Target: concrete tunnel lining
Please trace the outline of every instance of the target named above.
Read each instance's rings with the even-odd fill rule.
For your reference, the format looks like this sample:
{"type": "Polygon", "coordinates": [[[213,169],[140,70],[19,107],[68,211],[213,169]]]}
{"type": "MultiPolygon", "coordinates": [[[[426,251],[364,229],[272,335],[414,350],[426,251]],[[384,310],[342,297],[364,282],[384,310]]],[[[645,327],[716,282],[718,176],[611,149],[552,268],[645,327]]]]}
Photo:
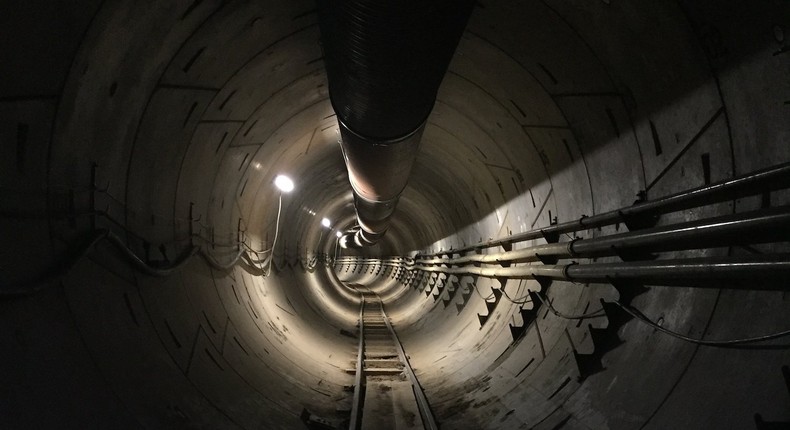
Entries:
{"type": "MultiPolygon", "coordinates": [[[[346,273],[305,263],[317,253],[333,255],[335,231],[352,225],[354,212],[323,69],[315,9],[312,1],[233,3],[206,0],[147,4],[118,1],[57,5],[41,2],[6,5],[0,97],[0,180],[3,248],[0,287],[34,277],[53,266],[90,227],[90,217],[64,218],[57,214],[88,208],[92,164],[96,163],[97,205],[126,228],[129,247],[152,261],[171,260],[187,245],[191,214],[199,233],[221,244],[234,244],[240,224],[253,249],[270,248],[279,195],[270,182],[279,172],[291,175],[298,189],[285,197],[273,275],[262,277],[246,263],[222,273],[196,257],[170,278],[152,278],[136,272],[104,242],[39,294],[0,301],[2,360],[6,369],[0,383],[0,427],[301,428],[302,409],[339,422],[352,378],[345,373],[355,348],[356,299],[340,280],[367,284],[382,297],[442,428],[752,428],[758,414],[767,421],[790,422],[790,409],[781,369],[790,364],[787,346],[754,350],[705,348],[679,342],[632,322],[617,331],[624,343],[605,355],[606,370],[580,381],[571,357],[592,350],[591,329],[606,329],[607,319],[592,319],[579,326],[546,312],[518,345],[511,345],[509,323],[520,323],[516,305],[499,306],[484,328],[477,322],[491,288],[502,288],[516,298],[537,287],[532,280],[456,279],[461,289],[448,306],[395,280],[373,274],[346,273]],[[334,221],[331,231],[319,225],[323,215],[334,221]],[[44,217],[7,217],[7,213],[38,214],[44,217]]],[[[790,160],[787,102],[790,97],[786,33],[790,11],[786,5],[680,1],[669,3],[479,1],[439,92],[415,166],[387,236],[363,256],[376,257],[445,251],[631,204],[640,190],[654,198],[790,160]]],[[[732,338],[786,329],[787,293],[654,287],[633,301],[642,311],[693,337],[732,338]]],[[[618,294],[610,285],[556,282],[547,293],[557,308],[578,313],[618,294]]],[[[766,200],[753,197],[663,216],[661,224],[760,208],[766,200]]],[[[677,253],[681,255],[741,255],[746,250],[717,248],[677,253]]],[[[788,203],[787,192],[773,192],[768,199],[772,207],[788,203]]],[[[217,245],[211,254],[226,262],[236,251],[217,245]]],[[[617,231],[614,226],[579,233],[589,238],[617,231]]],[[[100,227],[119,228],[101,217],[100,227]]],[[[786,250],[783,243],[759,248],[786,250]]]]}

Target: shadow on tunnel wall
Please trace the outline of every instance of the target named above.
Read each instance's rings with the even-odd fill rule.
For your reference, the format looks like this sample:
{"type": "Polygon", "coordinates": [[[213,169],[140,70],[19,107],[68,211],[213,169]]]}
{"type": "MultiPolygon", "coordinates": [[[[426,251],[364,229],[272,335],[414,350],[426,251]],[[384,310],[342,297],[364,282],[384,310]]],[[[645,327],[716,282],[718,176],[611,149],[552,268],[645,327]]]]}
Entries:
{"type": "MultiPolygon", "coordinates": [[[[781,147],[781,130],[773,129],[770,121],[744,125],[741,118],[764,108],[748,100],[767,88],[743,80],[753,71],[765,72],[764,80],[782,79],[776,72],[767,72],[764,64],[779,61],[788,49],[781,24],[765,25],[786,14],[788,6],[775,3],[760,9],[733,1],[717,5],[692,2],[607,6],[561,2],[530,2],[516,5],[493,2],[479,2],[440,91],[410,183],[394,219],[394,230],[409,232],[409,226],[420,226],[413,249],[426,249],[440,240],[455,236],[434,246],[433,251],[460,247],[628,205],[641,198],[654,198],[781,162],[788,154],[781,147]],[[745,149],[755,143],[766,149],[764,156],[745,149]],[[449,130],[448,124],[468,126],[449,130]],[[429,228],[424,226],[425,219],[434,219],[429,228]]],[[[761,112],[781,122],[782,96],[768,90],[762,97],[772,98],[773,112],[761,112]]]]}

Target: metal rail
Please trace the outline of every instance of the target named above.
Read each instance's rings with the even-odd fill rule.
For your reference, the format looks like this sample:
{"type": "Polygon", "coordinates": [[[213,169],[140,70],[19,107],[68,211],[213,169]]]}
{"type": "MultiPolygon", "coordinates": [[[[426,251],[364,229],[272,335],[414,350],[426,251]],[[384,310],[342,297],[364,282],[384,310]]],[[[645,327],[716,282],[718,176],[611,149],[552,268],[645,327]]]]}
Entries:
{"type": "Polygon", "coordinates": [[[382,301],[379,298],[379,302],[384,320],[394,340],[400,359],[404,364],[404,371],[412,384],[413,390],[422,419],[425,428],[431,430],[438,430],[438,427],[433,416],[430,406],[422,388],[412,368],[399,339],[389,319],[384,310],[382,301]]]}
{"type": "Polygon", "coordinates": [[[359,338],[355,377],[354,384],[354,389],[349,427],[349,430],[356,430],[361,427],[362,409],[361,411],[362,395],[364,390],[363,383],[363,353],[365,345],[364,342],[364,320],[363,316],[365,303],[364,295],[360,294],[359,329],[360,334],[359,338]]]}
{"type": "Polygon", "coordinates": [[[349,430],[356,430],[362,428],[365,409],[373,406],[365,404],[365,394],[368,377],[405,374],[411,386],[416,406],[425,429],[432,430],[438,429],[427,399],[411,366],[401,343],[384,309],[383,303],[376,293],[368,290],[361,293],[360,314],[360,328],[359,345],[355,369],[349,369],[355,373],[354,394],[349,426],[349,430]],[[365,319],[372,321],[372,325],[365,326],[365,319]],[[378,304],[376,312],[371,309],[374,303],[378,304]],[[372,336],[372,344],[366,341],[367,336],[372,336]],[[376,345],[373,350],[368,350],[372,345],[376,345]],[[386,331],[381,330],[386,327],[386,331]]]}

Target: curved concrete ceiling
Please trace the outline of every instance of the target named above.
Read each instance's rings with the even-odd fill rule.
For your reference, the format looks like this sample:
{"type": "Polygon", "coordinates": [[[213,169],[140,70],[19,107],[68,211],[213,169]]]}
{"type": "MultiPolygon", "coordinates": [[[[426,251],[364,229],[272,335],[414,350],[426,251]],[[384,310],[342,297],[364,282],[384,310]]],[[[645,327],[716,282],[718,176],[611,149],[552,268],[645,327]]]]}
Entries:
{"type": "MultiPolygon", "coordinates": [[[[358,295],[340,282],[330,266],[308,264],[316,254],[334,255],[336,232],[353,226],[354,209],[327,90],[314,3],[308,0],[239,2],[212,0],[148,2],[86,0],[67,4],[39,1],[6,3],[2,16],[0,103],[2,246],[0,282],[40,289],[36,294],[0,301],[0,363],[0,428],[302,428],[302,410],[341,423],[353,378],[343,371],[355,357],[358,295]],[[249,259],[225,271],[194,257],[171,276],[155,277],[136,272],[108,242],[80,247],[90,229],[111,229],[151,265],[167,266],[194,244],[220,263],[232,261],[240,238],[260,252],[272,247],[281,197],[282,205],[272,273],[249,259]],[[297,189],[281,196],[271,183],[278,173],[293,177],[297,189]],[[334,222],[329,230],[320,225],[323,216],[334,222]],[[65,258],[76,262],[59,271],[65,258]]],[[[640,192],[655,198],[790,160],[789,5],[779,2],[492,1],[479,1],[440,89],[408,187],[383,241],[359,255],[376,257],[445,251],[631,205],[640,192]]],[[[517,304],[501,306],[483,328],[476,315],[487,311],[483,299],[494,286],[520,298],[534,281],[457,278],[458,287],[476,284],[443,304],[385,276],[340,272],[341,280],[367,283],[382,296],[442,428],[540,429],[759,428],[759,421],[790,422],[787,344],[759,349],[705,348],[667,337],[637,322],[626,323],[617,333],[622,343],[604,354],[602,371],[582,375],[574,359],[593,350],[593,331],[608,327],[606,317],[572,322],[545,312],[519,344],[513,344],[508,324],[520,324],[517,304]]],[[[653,287],[633,300],[644,313],[691,337],[738,337],[787,329],[788,293],[653,287]]],[[[549,294],[556,307],[581,313],[618,294],[611,285],[556,282],[549,294]]],[[[667,215],[668,222],[759,208],[757,197],[667,215]]],[[[697,252],[701,255],[727,255],[745,251],[719,248],[697,252]]],[[[768,198],[772,205],[787,204],[789,194],[777,192],[768,198]]],[[[614,232],[616,227],[580,232],[583,238],[614,232]]]]}

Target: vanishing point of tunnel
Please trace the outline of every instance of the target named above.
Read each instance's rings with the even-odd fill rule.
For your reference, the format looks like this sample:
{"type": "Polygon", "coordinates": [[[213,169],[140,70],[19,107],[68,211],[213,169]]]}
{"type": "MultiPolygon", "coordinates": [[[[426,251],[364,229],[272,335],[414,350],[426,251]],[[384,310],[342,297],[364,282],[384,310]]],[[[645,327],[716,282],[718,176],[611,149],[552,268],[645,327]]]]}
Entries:
{"type": "Polygon", "coordinates": [[[0,429],[521,429],[554,430],[643,429],[789,429],[790,420],[790,3],[785,1],[637,0],[225,0],[2,0],[0,16],[0,429]]]}

